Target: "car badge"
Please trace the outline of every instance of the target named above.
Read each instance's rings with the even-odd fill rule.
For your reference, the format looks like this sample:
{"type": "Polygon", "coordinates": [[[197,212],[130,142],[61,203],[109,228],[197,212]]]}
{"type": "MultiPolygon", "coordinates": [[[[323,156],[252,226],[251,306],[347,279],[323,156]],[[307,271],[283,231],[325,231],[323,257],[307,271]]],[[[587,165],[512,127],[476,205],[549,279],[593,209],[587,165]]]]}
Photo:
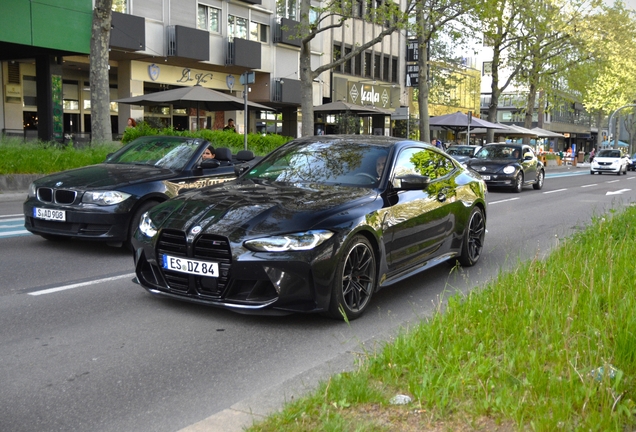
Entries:
{"type": "Polygon", "coordinates": [[[55,186],[58,187],[64,184],[63,183],[63,182],[60,181],[56,183],[55,186]]]}
{"type": "Polygon", "coordinates": [[[480,170],[482,171],[486,171],[486,167],[484,166],[482,166],[480,170]]]}
{"type": "Polygon", "coordinates": [[[195,235],[201,232],[202,229],[201,226],[196,226],[191,229],[191,234],[195,235]]]}

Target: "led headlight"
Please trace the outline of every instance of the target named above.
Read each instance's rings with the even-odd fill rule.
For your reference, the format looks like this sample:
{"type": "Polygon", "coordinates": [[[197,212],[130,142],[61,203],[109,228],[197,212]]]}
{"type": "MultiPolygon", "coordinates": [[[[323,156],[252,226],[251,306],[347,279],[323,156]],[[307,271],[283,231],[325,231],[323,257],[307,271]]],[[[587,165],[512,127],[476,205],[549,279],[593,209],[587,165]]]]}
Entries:
{"type": "Polygon", "coordinates": [[[503,172],[506,174],[511,174],[515,172],[515,167],[510,165],[503,168],[503,172]]]}
{"type": "Polygon", "coordinates": [[[149,212],[145,212],[140,219],[139,229],[145,236],[149,237],[153,237],[157,234],[157,230],[153,222],[149,216],[149,212]]]}
{"type": "Polygon", "coordinates": [[[85,192],[82,198],[82,202],[87,203],[101,205],[110,205],[117,204],[122,202],[132,195],[122,192],[116,191],[89,191],[85,192]]]}
{"type": "Polygon", "coordinates": [[[262,238],[249,240],[244,243],[247,248],[254,251],[269,252],[300,251],[303,250],[309,250],[314,248],[333,236],[334,233],[325,230],[310,231],[262,238]]]}

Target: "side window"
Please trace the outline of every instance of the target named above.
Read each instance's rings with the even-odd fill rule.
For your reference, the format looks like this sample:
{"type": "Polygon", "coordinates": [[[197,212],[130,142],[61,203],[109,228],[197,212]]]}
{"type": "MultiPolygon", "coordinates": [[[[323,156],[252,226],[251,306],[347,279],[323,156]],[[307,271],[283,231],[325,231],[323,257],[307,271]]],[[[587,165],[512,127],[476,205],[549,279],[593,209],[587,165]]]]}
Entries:
{"type": "Polygon", "coordinates": [[[397,158],[395,166],[394,175],[397,176],[408,174],[415,174],[427,176],[432,180],[445,176],[455,169],[455,167],[451,160],[445,155],[425,149],[417,148],[410,148],[402,151],[397,158]]]}

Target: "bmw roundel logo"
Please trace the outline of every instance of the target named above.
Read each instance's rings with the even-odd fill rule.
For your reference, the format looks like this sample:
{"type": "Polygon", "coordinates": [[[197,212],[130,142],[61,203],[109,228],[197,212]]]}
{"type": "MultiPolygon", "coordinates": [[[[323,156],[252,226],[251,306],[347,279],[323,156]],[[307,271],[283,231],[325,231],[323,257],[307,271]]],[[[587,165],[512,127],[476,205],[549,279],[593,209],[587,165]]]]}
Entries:
{"type": "Polygon", "coordinates": [[[201,226],[196,226],[191,229],[191,234],[195,235],[201,232],[202,229],[201,226]]]}
{"type": "Polygon", "coordinates": [[[64,184],[63,183],[63,182],[60,181],[56,183],[55,186],[58,187],[64,184]]]}
{"type": "Polygon", "coordinates": [[[486,167],[484,166],[482,166],[480,170],[482,171],[486,171],[486,167]]]}

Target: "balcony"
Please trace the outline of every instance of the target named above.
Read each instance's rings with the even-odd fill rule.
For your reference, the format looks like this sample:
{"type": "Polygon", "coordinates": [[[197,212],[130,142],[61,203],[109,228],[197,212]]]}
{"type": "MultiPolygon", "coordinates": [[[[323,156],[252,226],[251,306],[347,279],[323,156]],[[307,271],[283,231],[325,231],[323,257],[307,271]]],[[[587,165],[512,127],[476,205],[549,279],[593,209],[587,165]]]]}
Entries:
{"type": "Polygon", "coordinates": [[[232,39],[228,39],[228,47],[226,59],[226,66],[237,66],[249,69],[261,69],[261,43],[238,38],[234,38],[232,39]]]}

